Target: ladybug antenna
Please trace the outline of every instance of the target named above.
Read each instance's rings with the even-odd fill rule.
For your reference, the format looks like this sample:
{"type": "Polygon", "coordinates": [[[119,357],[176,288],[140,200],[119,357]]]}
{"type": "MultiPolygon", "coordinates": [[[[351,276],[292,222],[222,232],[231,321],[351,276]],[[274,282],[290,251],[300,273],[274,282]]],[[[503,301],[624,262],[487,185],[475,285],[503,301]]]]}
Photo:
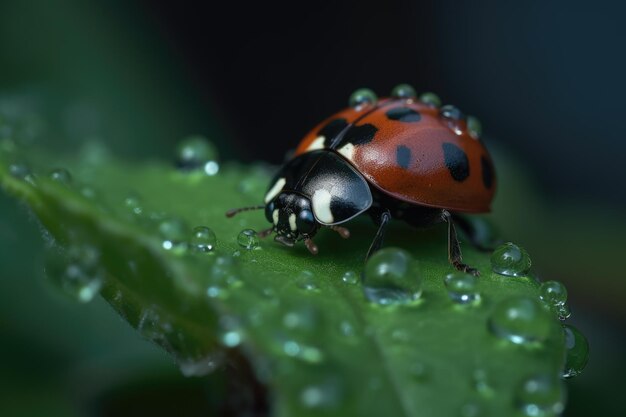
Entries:
{"type": "Polygon", "coordinates": [[[257,206],[253,206],[238,208],[229,210],[225,213],[226,217],[230,218],[241,212],[253,210],[263,209],[266,207],[263,205],[259,205],[257,206]]]}

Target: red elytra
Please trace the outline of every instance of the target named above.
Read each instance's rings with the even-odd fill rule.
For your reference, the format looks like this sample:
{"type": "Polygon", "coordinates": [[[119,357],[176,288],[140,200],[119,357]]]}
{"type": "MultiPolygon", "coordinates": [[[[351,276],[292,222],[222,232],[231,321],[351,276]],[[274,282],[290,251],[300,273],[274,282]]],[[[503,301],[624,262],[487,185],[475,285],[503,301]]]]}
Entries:
{"type": "Polygon", "coordinates": [[[296,156],[315,149],[331,147],[333,137],[320,140],[320,132],[333,121],[344,119],[351,129],[369,125],[371,131],[376,129],[371,140],[352,143],[352,149],[341,149],[345,141],[335,148],[342,155],[377,189],[397,199],[414,204],[463,212],[488,212],[496,189],[496,183],[492,160],[484,144],[467,129],[467,121],[463,118],[446,117],[442,109],[422,102],[414,98],[387,98],[378,101],[376,105],[365,104],[355,108],[350,107],[340,111],[322,122],[307,134],[296,149],[296,156]]]}

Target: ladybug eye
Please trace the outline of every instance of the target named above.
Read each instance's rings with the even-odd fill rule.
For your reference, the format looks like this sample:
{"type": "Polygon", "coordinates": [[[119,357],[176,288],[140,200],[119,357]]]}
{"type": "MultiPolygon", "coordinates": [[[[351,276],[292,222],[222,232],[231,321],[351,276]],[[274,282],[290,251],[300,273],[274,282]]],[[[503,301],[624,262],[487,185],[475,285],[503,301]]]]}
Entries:
{"type": "Polygon", "coordinates": [[[265,208],[265,215],[268,222],[273,223],[273,212],[275,208],[275,204],[272,200],[272,202],[268,203],[265,208]]]}
{"type": "Polygon", "coordinates": [[[297,228],[300,233],[307,234],[313,232],[316,224],[313,214],[310,210],[304,208],[299,214],[296,220],[296,224],[297,228]]]}

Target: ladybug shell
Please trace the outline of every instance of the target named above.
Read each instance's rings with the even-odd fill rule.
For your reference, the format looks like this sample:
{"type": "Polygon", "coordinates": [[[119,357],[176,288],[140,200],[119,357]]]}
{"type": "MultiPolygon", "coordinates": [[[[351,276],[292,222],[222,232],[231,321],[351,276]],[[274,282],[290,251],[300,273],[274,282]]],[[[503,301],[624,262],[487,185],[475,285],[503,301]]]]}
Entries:
{"type": "Polygon", "coordinates": [[[495,192],[496,184],[492,160],[484,144],[468,132],[466,120],[457,109],[446,106],[440,109],[417,100],[403,98],[399,99],[383,99],[375,105],[368,104],[342,110],[324,121],[307,134],[296,149],[295,156],[318,149],[331,149],[340,154],[359,170],[369,183],[384,193],[403,201],[420,205],[466,212],[488,212],[495,192]]]}

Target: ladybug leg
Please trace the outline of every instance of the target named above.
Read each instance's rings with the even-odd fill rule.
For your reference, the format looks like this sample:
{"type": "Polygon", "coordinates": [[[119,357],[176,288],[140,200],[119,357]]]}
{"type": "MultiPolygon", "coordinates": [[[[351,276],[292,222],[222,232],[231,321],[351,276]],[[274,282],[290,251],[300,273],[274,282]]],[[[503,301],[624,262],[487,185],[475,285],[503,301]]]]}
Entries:
{"type": "Polygon", "coordinates": [[[329,226],[330,229],[338,233],[342,238],[346,239],[350,237],[350,232],[347,228],[335,225],[331,225],[333,226],[329,226]]]}
{"type": "Polygon", "coordinates": [[[271,226],[270,228],[263,230],[257,233],[260,238],[264,238],[271,234],[274,230],[273,226],[272,228],[271,226]]]}
{"type": "Polygon", "coordinates": [[[498,237],[498,232],[492,224],[486,219],[484,217],[460,215],[461,214],[452,214],[455,225],[459,227],[464,233],[472,245],[479,250],[485,252],[491,252],[505,241],[498,237]]]}
{"type": "Polygon", "coordinates": [[[377,251],[379,250],[382,244],[386,229],[387,225],[391,219],[391,214],[389,210],[386,210],[381,213],[378,221],[379,225],[379,228],[371,244],[366,256],[366,261],[377,251]]]}
{"type": "Polygon", "coordinates": [[[318,254],[318,248],[316,244],[309,238],[308,238],[304,240],[305,245],[311,254],[316,255],[318,254]]]}
{"type": "Polygon", "coordinates": [[[471,267],[466,264],[462,263],[462,255],[453,219],[451,214],[446,210],[442,210],[442,218],[448,225],[448,257],[449,261],[457,270],[469,273],[475,276],[479,276],[480,272],[476,269],[471,267]]]}

